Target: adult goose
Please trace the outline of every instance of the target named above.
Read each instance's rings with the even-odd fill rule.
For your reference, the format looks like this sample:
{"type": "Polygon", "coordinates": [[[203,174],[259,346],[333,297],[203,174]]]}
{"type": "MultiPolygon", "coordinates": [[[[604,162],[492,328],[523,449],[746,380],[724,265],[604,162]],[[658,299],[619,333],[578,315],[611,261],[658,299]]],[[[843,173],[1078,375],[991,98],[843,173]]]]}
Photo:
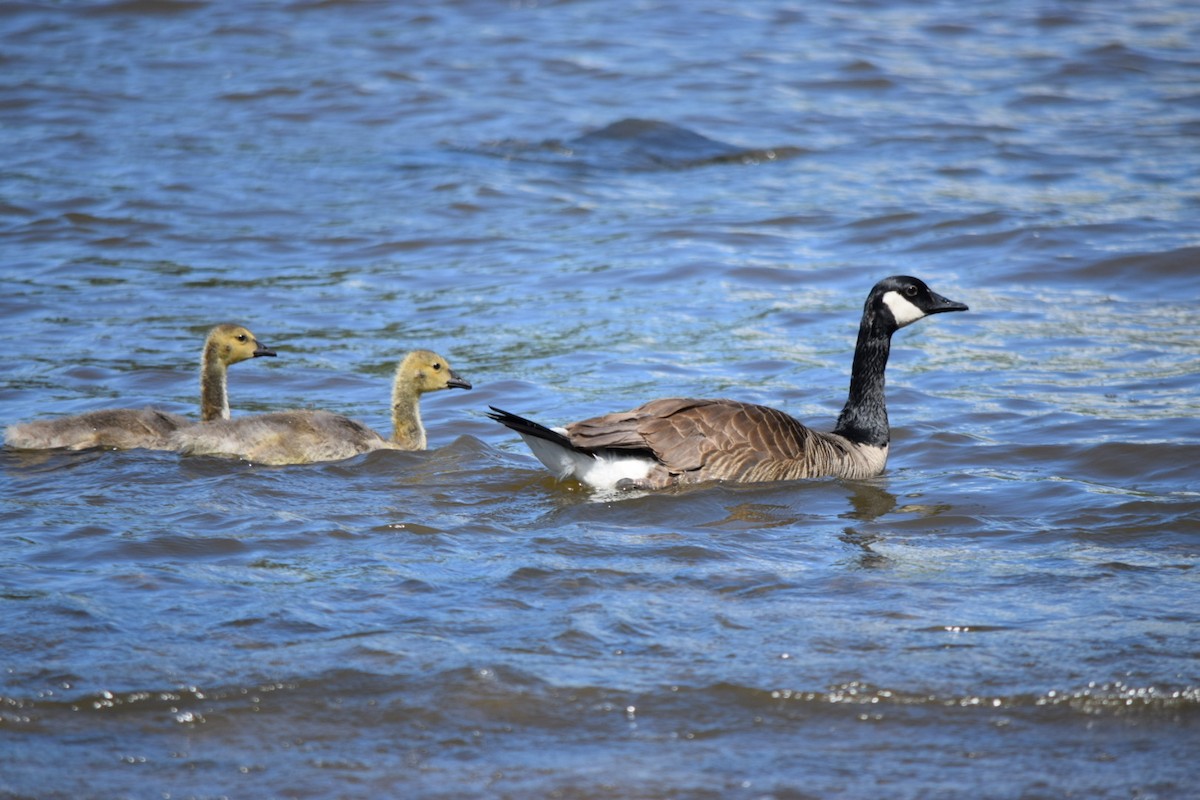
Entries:
{"type": "Polygon", "coordinates": [[[887,461],[890,433],[885,401],[885,371],[893,332],[931,314],[968,310],[967,306],[940,296],[915,277],[893,276],[877,282],[866,299],[853,361],[848,398],[832,432],[814,431],[780,410],[726,399],[667,398],[652,401],[629,411],[609,414],[553,429],[494,407],[488,416],[520,434],[535,456],[560,479],[572,477],[593,488],[655,489],[714,480],[748,483],[835,476],[857,480],[881,474],[887,461]]]}
{"type": "Polygon", "coordinates": [[[453,388],[471,389],[471,384],[453,370],[445,358],[429,350],[417,350],[407,354],[398,364],[393,380],[392,401],[393,434],[388,439],[359,422],[341,415],[319,410],[294,410],[246,416],[233,420],[179,429],[171,437],[171,445],[184,455],[219,455],[239,457],[254,463],[270,465],[301,464],[341,460],[378,449],[423,450],[427,445],[427,436],[420,417],[419,400],[424,393],[453,388]]]}
{"type": "MultiPolygon", "coordinates": [[[[194,423],[186,417],[152,408],[98,410],[77,415],[17,424],[7,427],[5,441],[11,447],[21,449],[40,449],[63,448],[74,450],[93,448],[120,449],[169,449],[168,439],[171,432],[194,423]]],[[[230,418],[227,386],[228,366],[253,358],[277,355],[274,351],[262,345],[248,329],[239,325],[221,324],[212,328],[206,337],[201,357],[201,420],[205,422],[230,418]]]]}

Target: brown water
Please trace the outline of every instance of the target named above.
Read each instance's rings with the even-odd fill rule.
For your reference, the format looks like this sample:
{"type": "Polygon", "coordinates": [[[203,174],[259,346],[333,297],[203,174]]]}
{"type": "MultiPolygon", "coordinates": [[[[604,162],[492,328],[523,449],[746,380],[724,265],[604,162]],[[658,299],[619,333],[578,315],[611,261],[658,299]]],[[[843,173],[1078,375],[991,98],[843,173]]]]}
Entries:
{"type": "Polygon", "coordinates": [[[335,464],[278,468],[159,452],[0,453],[0,798],[132,797],[1190,798],[1199,779],[1200,341],[1194,317],[1200,292],[1200,16],[1189,3],[842,3],[197,3],[137,1],[0,7],[0,213],[3,423],[125,405],[195,413],[199,339],[215,321],[241,321],[280,354],[231,369],[233,413],[324,407],[387,429],[388,380],[397,357],[414,346],[440,350],[476,388],[425,398],[431,452],[382,452],[335,464]],[[483,416],[490,403],[555,424],[669,395],[729,396],[773,405],[827,428],[843,403],[858,314],[869,286],[891,273],[916,274],[972,311],[929,319],[896,334],[888,376],[893,456],[884,477],[603,497],[551,480],[516,437],[483,416]]]}

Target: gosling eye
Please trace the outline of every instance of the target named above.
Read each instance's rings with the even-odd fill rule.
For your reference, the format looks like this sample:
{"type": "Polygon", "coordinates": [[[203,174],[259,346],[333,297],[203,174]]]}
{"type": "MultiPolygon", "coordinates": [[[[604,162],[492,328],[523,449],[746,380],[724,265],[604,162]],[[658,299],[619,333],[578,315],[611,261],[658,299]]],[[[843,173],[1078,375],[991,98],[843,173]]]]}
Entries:
{"type": "Polygon", "coordinates": [[[244,343],[248,340],[248,337],[244,334],[238,334],[236,337],[237,341],[244,343]]]}
{"type": "Polygon", "coordinates": [[[435,362],[432,366],[433,370],[438,371],[442,370],[442,365],[439,363],[435,362]]]}
{"type": "Polygon", "coordinates": [[[909,297],[915,297],[918,292],[918,288],[914,285],[910,285],[904,288],[904,293],[909,297]]]}

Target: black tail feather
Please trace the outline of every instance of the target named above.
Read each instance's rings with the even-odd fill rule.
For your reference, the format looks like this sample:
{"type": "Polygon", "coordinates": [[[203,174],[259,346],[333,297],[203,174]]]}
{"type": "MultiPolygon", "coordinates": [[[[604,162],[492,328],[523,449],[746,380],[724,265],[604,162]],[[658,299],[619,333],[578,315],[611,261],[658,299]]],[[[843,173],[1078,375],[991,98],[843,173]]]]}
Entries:
{"type": "Polygon", "coordinates": [[[566,436],[541,424],[489,405],[491,412],[487,414],[488,417],[504,425],[517,433],[543,439],[564,447],[572,449],[577,449],[566,436]]]}

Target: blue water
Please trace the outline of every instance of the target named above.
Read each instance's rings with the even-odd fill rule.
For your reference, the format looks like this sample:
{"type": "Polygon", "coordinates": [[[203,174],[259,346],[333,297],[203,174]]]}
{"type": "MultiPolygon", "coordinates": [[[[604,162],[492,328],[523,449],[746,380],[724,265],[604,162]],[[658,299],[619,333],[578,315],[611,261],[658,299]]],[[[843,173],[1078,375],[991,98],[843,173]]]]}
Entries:
{"type": "Polygon", "coordinates": [[[1194,797],[1200,744],[1200,342],[1194,316],[1200,292],[1200,16],[1190,3],[750,3],[224,3],[132,0],[0,7],[0,348],[0,423],[146,404],[195,415],[200,339],[215,322],[239,321],[280,354],[230,369],[234,415],[295,407],[337,410],[386,431],[390,372],[408,348],[436,348],[476,387],[424,399],[430,452],[380,452],[333,464],[278,468],[163,452],[0,452],[0,797],[1123,798],[1194,797]],[[922,321],[896,334],[887,380],[893,454],[883,477],[605,496],[553,480],[513,434],[483,416],[490,403],[555,425],[669,395],[726,396],[773,405],[827,429],[843,404],[861,304],[872,283],[889,274],[914,274],[972,310],[922,321]]]}

